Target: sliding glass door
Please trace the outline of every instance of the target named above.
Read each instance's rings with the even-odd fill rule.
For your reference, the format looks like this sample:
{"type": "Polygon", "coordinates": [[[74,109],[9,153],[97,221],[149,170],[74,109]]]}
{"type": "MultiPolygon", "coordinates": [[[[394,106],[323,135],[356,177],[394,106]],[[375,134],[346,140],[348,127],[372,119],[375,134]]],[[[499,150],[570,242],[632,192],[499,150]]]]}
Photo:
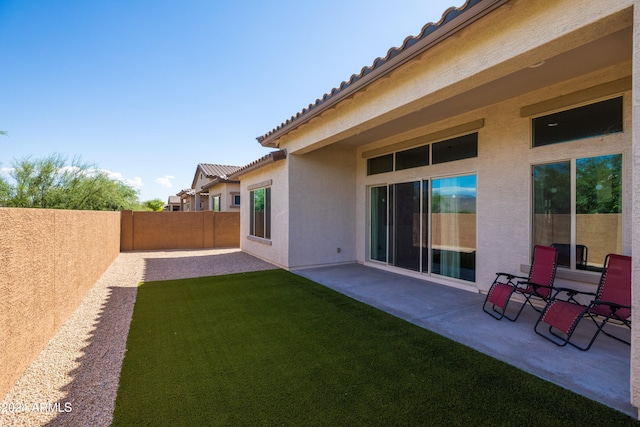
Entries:
{"type": "Polygon", "coordinates": [[[428,180],[414,181],[374,187],[370,187],[370,259],[401,268],[428,273],[430,264],[432,273],[472,282],[475,281],[476,224],[475,205],[476,180],[474,174],[467,176],[432,180],[431,188],[428,180]]]}
{"type": "Polygon", "coordinates": [[[392,204],[392,212],[391,231],[390,235],[392,244],[391,258],[390,261],[392,265],[416,271],[420,271],[420,253],[422,245],[420,217],[421,205],[420,180],[415,182],[401,183],[390,186],[392,196],[391,200],[392,204]]]}
{"type": "Polygon", "coordinates": [[[371,204],[370,210],[371,214],[370,252],[370,258],[373,260],[387,262],[387,219],[388,205],[387,207],[388,191],[387,186],[372,187],[370,200],[371,204]]]}
{"type": "Polygon", "coordinates": [[[468,281],[475,282],[476,226],[476,175],[464,176],[432,180],[432,273],[468,281]]]}

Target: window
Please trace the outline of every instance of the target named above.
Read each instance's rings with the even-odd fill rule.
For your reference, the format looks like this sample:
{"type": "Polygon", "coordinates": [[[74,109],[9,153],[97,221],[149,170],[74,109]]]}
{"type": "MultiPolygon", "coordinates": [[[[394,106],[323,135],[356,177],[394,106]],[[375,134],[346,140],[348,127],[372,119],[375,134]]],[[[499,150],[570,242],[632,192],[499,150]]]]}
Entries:
{"type": "Polygon", "coordinates": [[[478,133],[471,134],[450,139],[433,144],[432,153],[432,163],[435,164],[476,157],[478,156],[478,133]]]}
{"type": "Polygon", "coordinates": [[[367,175],[371,175],[376,174],[393,171],[393,154],[389,154],[387,155],[371,158],[367,160],[367,175]]]}
{"type": "Polygon", "coordinates": [[[607,100],[532,119],[533,133],[533,147],[536,147],[568,141],[619,132],[623,132],[623,97],[619,97],[607,100]]]}
{"type": "Polygon", "coordinates": [[[233,207],[237,207],[240,206],[240,195],[236,193],[232,193],[233,199],[233,207]]]}
{"type": "Polygon", "coordinates": [[[430,149],[431,151],[431,164],[435,164],[470,158],[478,157],[478,133],[476,132],[471,134],[449,139],[435,143],[431,145],[427,144],[405,150],[397,151],[393,153],[367,159],[367,175],[371,175],[430,165],[430,149]]]}
{"type": "Polygon", "coordinates": [[[220,197],[219,195],[213,197],[213,211],[219,212],[221,210],[220,203],[220,197]]]}
{"type": "Polygon", "coordinates": [[[395,169],[400,170],[429,165],[429,145],[425,145],[419,147],[397,152],[396,155],[396,165],[395,169]]]}
{"type": "Polygon", "coordinates": [[[250,191],[250,235],[261,238],[270,239],[271,237],[271,205],[271,199],[270,195],[271,191],[271,187],[266,187],[250,191]]]}
{"type": "Polygon", "coordinates": [[[582,158],[551,164],[533,166],[533,244],[552,245],[558,249],[558,265],[568,268],[584,270],[601,271],[606,253],[622,253],[622,156],[617,154],[587,158],[582,158]]]}

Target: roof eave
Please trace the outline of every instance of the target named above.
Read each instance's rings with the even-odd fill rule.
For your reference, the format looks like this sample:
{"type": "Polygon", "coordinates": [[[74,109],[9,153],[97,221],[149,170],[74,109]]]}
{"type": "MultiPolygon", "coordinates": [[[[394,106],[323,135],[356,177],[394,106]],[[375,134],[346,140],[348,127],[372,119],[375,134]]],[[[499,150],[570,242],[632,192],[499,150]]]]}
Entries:
{"type": "Polygon", "coordinates": [[[278,161],[283,160],[288,156],[286,150],[279,150],[270,153],[255,161],[247,165],[228,175],[228,178],[240,178],[241,176],[270,164],[278,161]]]}
{"type": "Polygon", "coordinates": [[[395,56],[385,61],[382,65],[375,67],[367,74],[330,96],[319,104],[289,120],[268,134],[256,138],[262,146],[278,148],[277,140],[281,137],[329,109],[358,91],[371,84],[412,59],[455,34],[479,19],[511,0],[484,0],[466,10],[425,37],[403,50],[395,56]]]}

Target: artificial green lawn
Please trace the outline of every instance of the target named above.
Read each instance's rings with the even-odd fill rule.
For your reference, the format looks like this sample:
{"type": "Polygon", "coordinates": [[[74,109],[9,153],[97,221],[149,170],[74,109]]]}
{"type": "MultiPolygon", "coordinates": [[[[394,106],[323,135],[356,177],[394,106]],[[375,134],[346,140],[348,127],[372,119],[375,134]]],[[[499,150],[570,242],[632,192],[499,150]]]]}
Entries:
{"type": "Polygon", "coordinates": [[[621,413],[561,388],[476,351],[283,270],[260,272],[182,280],[144,283],[139,287],[120,380],[113,425],[139,426],[272,425],[316,426],[361,425],[634,425],[635,421],[621,413]]]}

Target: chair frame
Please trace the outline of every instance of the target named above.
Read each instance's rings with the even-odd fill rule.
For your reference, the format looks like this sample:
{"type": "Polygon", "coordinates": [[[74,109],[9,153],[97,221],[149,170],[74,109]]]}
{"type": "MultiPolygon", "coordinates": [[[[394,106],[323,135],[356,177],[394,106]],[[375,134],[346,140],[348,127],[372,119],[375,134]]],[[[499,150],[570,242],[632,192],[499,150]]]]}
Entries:
{"type": "Polygon", "coordinates": [[[613,254],[608,254],[605,258],[604,268],[599,283],[598,288],[596,292],[586,292],[568,288],[556,288],[554,296],[548,301],[547,305],[541,314],[534,327],[534,331],[539,335],[557,345],[562,347],[569,344],[578,349],[584,351],[589,350],[596,339],[601,332],[606,335],[620,342],[630,345],[629,342],[604,330],[604,327],[611,321],[616,322],[631,329],[631,323],[630,316],[625,318],[618,316],[617,312],[621,309],[626,309],[631,310],[631,306],[617,303],[600,299],[605,285],[609,264],[611,257],[631,258],[625,256],[613,254]],[[565,337],[554,331],[560,329],[548,323],[547,322],[549,335],[543,333],[538,330],[539,323],[544,322],[545,317],[550,311],[557,300],[562,304],[571,304],[575,306],[583,307],[580,313],[576,316],[568,329],[565,337]],[[590,318],[597,328],[589,343],[585,346],[581,346],[571,341],[573,334],[583,318],[590,318]],[[594,297],[589,303],[585,304],[579,302],[575,297],[578,295],[586,295],[594,297]],[[608,314],[604,315],[593,310],[596,306],[604,306],[608,307],[608,314]],[[561,294],[567,294],[563,300],[558,297],[561,294]]]}
{"type": "Polygon", "coordinates": [[[539,245],[535,245],[529,275],[528,277],[514,275],[509,273],[498,272],[488,292],[482,310],[497,320],[501,320],[503,317],[511,321],[516,321],[527,304],[531,306],[536,312],[542,312],[542,308],[536,307],[531,300],[534,298],[547,302],[552,295],[553,285],[557,268],[557,260],[558,252],[556,248],[539,245]],[[536,252],[539,248],[547,250],[552,249],[555,253],[555,258],[548,284],[535,283],[530,279],[533,276],[536,258],[536,252]],[[511,288],[503,308],[499,311],[494,303],[490,310],[487,309],[487,303],[491,303],[490,298],[492,293],[497,287],[506,285],[511,288]],[[510,317],[506,314],[508,305],[514,293],[522,295],[525,299],[520,308],[514,317],[510,317]],[[500,281],[501,277],[506,278],[506,284],[500,281]],[[540,293],[541,288],[548,290],[544,294],[540,293]]]}

